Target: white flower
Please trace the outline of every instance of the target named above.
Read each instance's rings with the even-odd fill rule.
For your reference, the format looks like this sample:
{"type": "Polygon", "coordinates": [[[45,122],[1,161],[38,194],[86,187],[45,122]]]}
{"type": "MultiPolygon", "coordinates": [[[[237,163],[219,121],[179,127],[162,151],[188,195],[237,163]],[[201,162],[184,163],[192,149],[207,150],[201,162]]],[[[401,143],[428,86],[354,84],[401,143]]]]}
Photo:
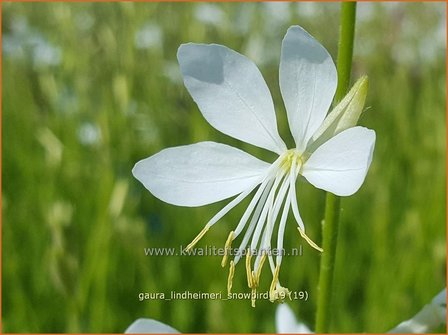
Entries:
{"type": "MultiPolygon", "coordinates": [[[[435,296],[431,302],[423,307],[415,316],[408,320],[402,322],[396,327],[389,331],[388,333],[428,333],[434,330],[442,324],[446,324],[446,287],[439,294],[435,296]]],[[[282,304],[277,307],[275,320],[276,322],[276,332],[280,334],[282,333],[299,334],[314,333],[303,323],[297,320],[289,306],[286,304],[282,304]]]]}
{"type": "Polygon", "coordinates": [[[363,106],[368,82],[363,77],[334,110],[325,118],[334,96],[337,84],[337,72],[331,57],[323,46],[299,26],[291,26],[282,42],[280,69],[280,88],[286,108],[290,128],[296,147],[288,150],[278,133],[274,106],[268,87],[255,64],[242,55],[224,46],[215,44],[206,45],[190,43],[181,45],[177,55],[185,85],[207,121],[218,130],[237,139],[277,153],[279,157],[272,163],[266,163],[234,147],[214,142],[204,142],[166,149],[137,163],[133,170],[134,176],[155,196],[165,202],[180,206],[200,206],[212,203],[237,195],[207,223],[205,227],[187,248],[192,248],[208,229],[251,193],[255,191],[252,200],[235,229],[230,233],[225,246],[227,250],[221,265],[225,266],[232,243],[246,229],[239,248],[230,264],[228,287],[230,292],[235,266],[246,252],[246,267],[249,287],[256,292],[263,263],[268,259],[273,276],[270,291],[271,301],[284,298],[289,292],[280,285],[278,277],[282,258],[282,252],[274,259],[269,252],[274,228],[279,217],[276,249],[282,250],[285,226],[290,208],[295,218],[300,234],[312,247],[323,251],[307,237],[297,204],[296,193],[296,181],[299,176],[303,176],[316,187],[341,196],[349,196],[356,192],[362,185],[371,162],[375,141],[375,131],[355,125],[363,106]],[[252,265],[252,255],[257,257],[252,265]]]}
{"type": "Polygon", "coordinates": [[[275,318],[276,333],[281,334],[308,334],[313,333],[305,324],[297,320],[293,312],[289,306],[285,303],[284,303],[277,306],[275,318]]]}
{"type": "Polygon", "coordinates": [[[181,333],[170,326],[156,320],[150,319],[140,318],[135,321],[125,330],[125,334],[153,334],[151,333],[158,334],[176,334],[181,333]]]}
{"type": "Polygon", "coordinates": [[[410,319],[402,322],[396,327],[389,331],[388,333],[428,333],[434,330],[441,325],[446,323],[446,288],[445,288],[435,296],[431,302],[423,307],[417,314],[410,319]]]}

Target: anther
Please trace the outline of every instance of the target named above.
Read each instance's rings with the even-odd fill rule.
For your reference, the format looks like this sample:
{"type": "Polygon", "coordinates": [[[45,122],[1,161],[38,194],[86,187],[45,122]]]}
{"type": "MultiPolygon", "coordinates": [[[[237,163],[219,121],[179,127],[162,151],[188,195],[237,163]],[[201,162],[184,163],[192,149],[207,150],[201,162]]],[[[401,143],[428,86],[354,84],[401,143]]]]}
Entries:
{"type": "Polygon", "coordinates": [[[256,300],[256,291],[257,293],[255,286],[253,289],[252,287],[251,296],[251,305],[254,309],[255,308],[256,300]]]}
{"type": "Polygon", "coordinates": [[[278,264],[277,264],[275,269],[269,292],[269,298],[271,302],[274,302],[276,299],[275,295],[276,287],[276,286],[278,282],[279,273],[280,269],[280,265],[278,264]]]}
{"type": "Polygon", "coordinates": [[[248,287],[251,288],[253,287],[252,273],[251,270],[251,258],[252,256],[250,252],[250,249],[247,249],[246,262],[246,268],[248,287]]]}
{"type": "Polygon", "coordinates": [[[227,289],[229,295],[231,292],[233,280],[235,268],[234,260],[230,261],[229,274],[228,276],[227,289]]]}
{"type": "Polygon", "coordinates": [[[185,251],[187,252],[191,250],[197,243],[207,232],[209,230],[209,226],[205,226],[203,229],[186,248],[185,251]]]}
{"type": "Polygon", "coordinates": [[[301,236],[301,237],[305,239],[309,245],[320,252],[323,252],[323,249],[318,246],[305,234],[306,233],[299,228],[301,227],[297,227],[298,230],[301,236]]]}
{"type": "Polygon", "coordinates": [[[257,288],[258,286],[258,282],[256,280],[255,272],[253,271],[251,271],[251,276],[252,280],[253,288],[257,288]]]}
{"type": "Polygon", "coordinates": [[[267,252],[263,252],[259,263],[258,268],[254,277],[257,285],[258,286],[259,284],[261,272],[263,266],[267,256],[266,253],[267,252]]]}
{"type": "Polygon", "coordinates": [[[231,245],[234,239],[234,231],[230,231],[229,235],[225,244],[224,256],[223,257],[221,264],[222,267],[225,267],[227,262],[229,251],[231,247],[231,245]]]}

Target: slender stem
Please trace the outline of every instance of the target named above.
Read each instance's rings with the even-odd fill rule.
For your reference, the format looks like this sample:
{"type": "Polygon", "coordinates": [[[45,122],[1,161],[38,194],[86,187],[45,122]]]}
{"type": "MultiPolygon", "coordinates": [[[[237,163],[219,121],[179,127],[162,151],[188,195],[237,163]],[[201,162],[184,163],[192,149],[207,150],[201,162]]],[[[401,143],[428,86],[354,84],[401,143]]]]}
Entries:
{"type": "Polygon", "coordinates": [[[354,38],[356,14],[356,2],[343,2],[341,5],[341,12],[340,17],[341,23],[339,32],[340,36],[338,48],[337,68],[338,76],[338,84],[335,96],[335,101],[338,102],[345,96],[349,88],[351,72],[354,38]]]}
{"type": "MultiPolygon", "coordinates": [[[[325,216],[323,228],[323,252],[320,265],[320,275],[318,287],[317,312],[315,329],[316,333],[328,333],[331,319],[332,304],[333,280],[339,223],[340,205],[340,198],[331,193],[327,193],[326,197],[325,216]]],[[[350,81],[356,13],[356,2],[343,2],[341,5],[341,11],[340,36],[338,48],[337,68],[338,74],[338,85],[335,97],[335,102],[339,101],[344,97],[348,90],[350,81]]]]}

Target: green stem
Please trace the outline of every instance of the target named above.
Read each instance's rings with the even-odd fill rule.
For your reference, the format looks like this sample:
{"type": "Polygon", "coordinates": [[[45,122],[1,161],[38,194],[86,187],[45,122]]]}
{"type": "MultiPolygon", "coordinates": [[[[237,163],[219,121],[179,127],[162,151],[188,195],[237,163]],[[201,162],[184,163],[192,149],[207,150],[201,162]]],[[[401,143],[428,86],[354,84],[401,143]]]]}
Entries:
{"type": "MultiPolygon", "coordinates": [[[[321,260],[320,267],[320,275],[318,287],[317,312],[315,329],[316,333],[328,333],[331,319],[333,283],[333,279],[336,251],[339,224],[340,204],[340,198],[331,193],[327,193],[326,197],[325,216],[323,228],[323,242],[322,246],[324,250],[321,260]]],[[[343,2],[341,5],[341,13],[340,34],[337,63],[338,83],[335,99],[336,103],[342,99],[348,91],[350,80],[352,61],[356,11],[356,2],[343,2]]]]}
{"type": "Polygon", "coordinates": [[[338,76],[338,84],[335,96],[335,101],[338,102],[345,96],[349,88],[351,72],[354,38],[356,14],[356,2],[343,2],[341,5],[341,12],[340,17],[341,23],[339,32],[340,36],[338,48],[337,68],[338,76]]]}

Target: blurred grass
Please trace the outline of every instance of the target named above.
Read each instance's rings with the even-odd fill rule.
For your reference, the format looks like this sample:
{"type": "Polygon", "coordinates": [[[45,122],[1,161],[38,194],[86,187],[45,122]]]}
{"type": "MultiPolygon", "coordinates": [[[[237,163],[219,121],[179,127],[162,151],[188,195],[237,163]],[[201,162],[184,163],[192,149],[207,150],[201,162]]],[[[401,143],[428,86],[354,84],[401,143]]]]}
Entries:
{"type": "MultiPolygon", "coordinates": [[[[172,207],[152,197],[130,174],[133,163],[166,147],[207,140],[237,145],[259,157],[272,160],[268,153],[219,134],[206,123],[182,84],[176,58],[177,46],[187,41],[224,44],[256,60],[274,96],[282,137],[292,143],[278,86],[278,63],[281,40],[290,24],[300,24],[324,44],[334,57],[337,48],[338,4],[294,4],[234,3],[200,4],[172,3],[2,3],[3,54],[2,159],[3,203],[2,240],[3,332],[122,332],[136,317],[156,318],[184,332],[274,332],[274,304],[260,300],[254,310],[247,301],[138,301],[139,292],[201,291],[206,292],[225,291],[227,273],[220,266],[219,257],[145,257],[143,247],[176,247],[187,244],[224,202],[196,209],[172,207]]],[[[365,184],[355,196],[344,199],[335,280],[335,306],[332,330],[339,332],[383,332],[413,315],[445,286],[446,241],[445,90],[445,3],[360,3],[359,7],[353,78],[368,74],[370,81],[369,96],[361,124],[376,130],[377,140],[374,160],[365,184]]],[[[300,318],[312,326],[314,318],[319,255],[305,245],[303,257],[286,257],[281,274],[282,284],[293,290],[309,290],[310,301],[289,303],[300,318]]],[[[301,182],[300,205],[309,235],[319,242],[325,194],[301,182]]],[[[210,231],[201,244],[221,246],[244,209],[240,205],[210,231]]],[[[285,249],[301,243],[292,223],[286,226],[285,249]]],[[[233,291],[246,292],[244,268],[237,266],[233,291]]],[[[270,278],[266,270],[261,281],[267,290],[270,278]]]]}

